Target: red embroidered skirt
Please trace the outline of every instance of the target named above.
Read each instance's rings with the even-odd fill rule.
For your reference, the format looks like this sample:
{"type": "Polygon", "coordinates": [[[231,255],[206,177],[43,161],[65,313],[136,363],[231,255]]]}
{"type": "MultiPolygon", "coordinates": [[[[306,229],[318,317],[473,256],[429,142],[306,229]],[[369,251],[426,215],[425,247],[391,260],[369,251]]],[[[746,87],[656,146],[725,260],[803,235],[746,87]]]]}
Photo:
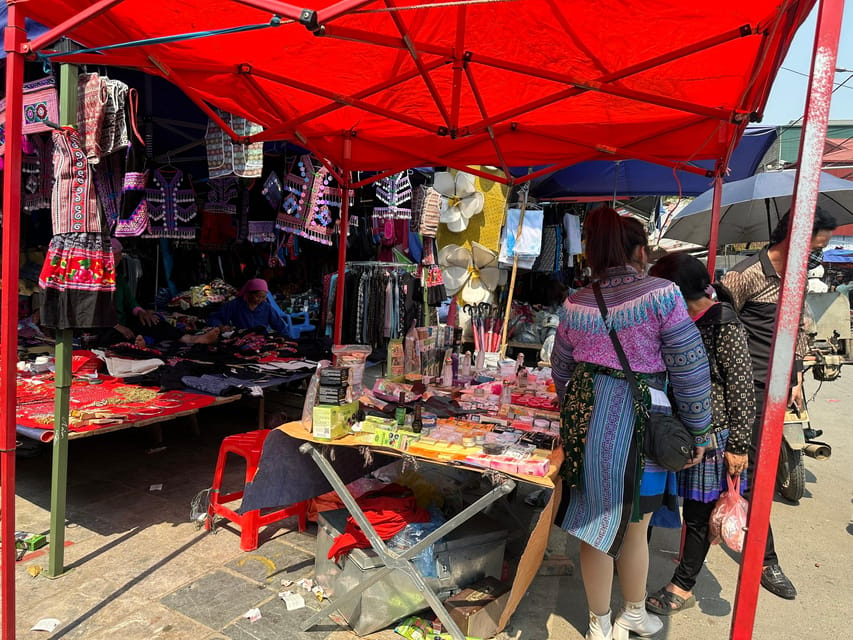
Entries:
{"type": "Polygon", "coordinates": [[[45,290],[41,313],[42,325],[59,329],[101,327],[113,327],[117,322],[114,298],[116,277],[114,257],[108,234],[82,233],[65,233],[52,237],[38,283],[45,290]]]}

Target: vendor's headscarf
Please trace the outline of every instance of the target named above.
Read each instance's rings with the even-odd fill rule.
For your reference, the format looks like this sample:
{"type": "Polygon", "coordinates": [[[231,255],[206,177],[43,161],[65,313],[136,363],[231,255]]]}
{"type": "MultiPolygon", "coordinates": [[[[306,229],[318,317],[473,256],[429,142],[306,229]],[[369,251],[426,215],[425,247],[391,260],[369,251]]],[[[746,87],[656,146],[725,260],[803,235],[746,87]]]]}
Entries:
{"type": "Polygon", "coordinates": [[[254,278],[247,281],[243,286],[238,293],[239,296],[248,302],[248,295],[254,291],[263,291],[268,292],[269,290],[267,282],[263,279],[258,278],[254,278]]]}

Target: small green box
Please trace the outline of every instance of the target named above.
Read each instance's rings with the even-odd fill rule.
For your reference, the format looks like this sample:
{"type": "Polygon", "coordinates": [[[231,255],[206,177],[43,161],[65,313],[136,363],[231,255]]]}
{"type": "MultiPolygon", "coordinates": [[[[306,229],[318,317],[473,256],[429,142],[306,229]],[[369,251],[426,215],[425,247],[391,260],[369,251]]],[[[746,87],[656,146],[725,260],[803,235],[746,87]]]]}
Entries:
{"type": "Polygon", "coordinates": [[[339,438],[350,432],[350,420],[360,407],[357,401],[342,405],[316,405],[313,409],[313,424],[312,431],[314,439],[331,440],[339,438]]]}
{"type": "Polygon", "coordinates": [[[400,429],[392,426],[388,427],[383,426],[375,428],[373,443],[377,445],[390,447],[402,450],[407,450],[411,444],[420,439],[420,434],[408,430],[400,429]]]}
{"type": "Polygon", "coordinates": [[[30,551],[35,551],[47,545],[47,536],[43,534],[36,534],[20,531],[16,531],[15,534],[16,546],[21,545],[25,546],[30,551]]]}

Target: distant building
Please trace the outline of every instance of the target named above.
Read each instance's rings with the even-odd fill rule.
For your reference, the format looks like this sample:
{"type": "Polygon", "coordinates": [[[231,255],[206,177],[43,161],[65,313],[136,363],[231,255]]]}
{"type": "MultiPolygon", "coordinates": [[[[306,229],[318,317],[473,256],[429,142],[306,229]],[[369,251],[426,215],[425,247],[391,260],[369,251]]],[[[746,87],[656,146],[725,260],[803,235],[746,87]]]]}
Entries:
{"type": "MultiPolygon", "coordinates": [[[[791,168],[796,166],[802,132],[802,122],[777,127],[777,139],[766,153],[760,165],[764,171],[769,170],[791,168]]],[[[824,162],[826,167],[830,169],[842,169],[844,164],[851,174],[853,172],[853,163],[850,150],[853,146],[853,120],[837,120],[828,122],[827,133],[827,147],[825,151],[824,162]]],[[[849,177],[833,172],[840,177],[849,177]]]]}
{"type": "MultiPolygon", "coordinates": [[[[828,123],[823,159],[823,170],[843,179],[853,180],[853,120],[835,120],[828,123]]],[[[795,168],[798,157],[800,140],[802,133],[802,121],[795,124],[777,126],[778,138],[768,150],[761,162],[757,172],[779,169],[795,168]]],[[[853,249],[853,225],[844,225],[837,229],[830,244],[830,248],[853,249]]]]}

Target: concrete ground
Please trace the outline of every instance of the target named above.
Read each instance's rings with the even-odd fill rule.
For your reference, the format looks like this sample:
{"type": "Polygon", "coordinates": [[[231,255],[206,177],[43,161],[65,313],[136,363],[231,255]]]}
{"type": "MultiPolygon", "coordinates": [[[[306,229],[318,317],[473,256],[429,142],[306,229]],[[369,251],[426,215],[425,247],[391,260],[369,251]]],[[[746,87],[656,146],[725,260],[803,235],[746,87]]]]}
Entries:
{"type": "MultiPolygon", "coordinates": [[[[341,640],[357,637],[331,622],[302,633],[300,622],[321,605],[308,599],[308,608],[289,612],[278,597],[282,580],[312,575],[315,528],[299,534],[292,519],[265,529],[257,552],[241,553],[236,529],[225,526],[212,535],[190,523],[191,502],[196,494],[210,485],[219,444],[223,436],[255,428],[255,413],[238,404],[200,413],[201,438],[194,437],[189,424],[177,421],[165,427],[166,450],[151,453],[148,432],[129,431],[72,441],[70,446],[67,520],[66,573],[57,579],[46,578],[47,553],[33,553],[17,564],[17,637],[110,640],[316,639],[341,640]],[[57,618],[60,624],[53,633],[29,630],[42,618],[57,618]],[[242,615],[257,606],[263,617],[252,623],[242,615]]],[[[824,440],[834,445],[833,457],[827,461],[807,460],[807,495],[797,506],[776,498],[772,518],[781,564],[801,592],[797,600],[789,603],[761,590],[753,637],[760,640],[850,637],[847,608],[853,596],[850,573],[853,568],[851,489],[853,485],[853,390],[847,371],[840,381],[825,384],[810,408],[813,425],[824,430],[824,440]]],[[[539,576],[499,640],[581,639],[586,629],[586,608],[579,574],[568,576],[539,576]]],[[[673,640],[728,637],[738,571],[737,558],[724,548],[713,547],[696,589],[699,605],[670,619],[658,637],[673,640]]],[[[51,457],[49,451],[38,457],[18,459],[16,529],[34,532],[49,531],[51,457]]],[[[652,539],[651,590],[666,584],[672,572],[679,541],[678,531],[656,529],[652,539]]],[[[554,555],[566,554],[577,563],[577,545],[555,527],[549,547],[554,555]]],[[[242,471],[236,464],[229,475],[233,485],[240,483],[242,471]]],[[[386,630],[368,637],[378,640],[400,637],[386,630]]]]}

